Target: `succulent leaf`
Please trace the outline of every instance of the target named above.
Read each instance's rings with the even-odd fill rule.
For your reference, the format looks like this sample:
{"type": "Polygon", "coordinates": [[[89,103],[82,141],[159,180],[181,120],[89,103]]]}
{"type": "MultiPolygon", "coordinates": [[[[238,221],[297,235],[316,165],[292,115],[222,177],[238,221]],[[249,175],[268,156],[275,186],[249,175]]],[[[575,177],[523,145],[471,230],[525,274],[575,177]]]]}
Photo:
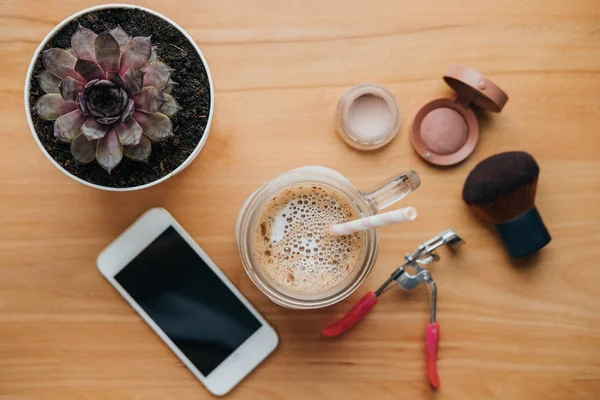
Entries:
{"type": "Polygon", "coordinates": [[[98,118],[97,121],[98,123],[106,125],[110,125],[116,122],[120,119],[120,116],[117,116],[113,117],[106,117],[98,118]]]}
{"type": "Polygon", "coordinates": [[[62,97],[65,101],[76,101],[78,94],[82,91],[84,86],[81,82],[74,79],[70,77],[66,77],[65,79],[60,82],[59,87],[60,93],[62,97]]]}
{"type": "Polygon", "coordinates": [[[100,118],[102,117],[102,113],[101,112],[97,110],[96,106],[92,103],[91,103],[87,97],[84,97],[86,102],[86,107],[89,112],[93,117],[100,118]]]}
{"type": "Polygon", "coordinates": [[[60,93],[59,86],[61,79],[47,71],[43,71],[42,73],[36,76],[40,85],[41,89],[46,93],[60,93]]]}
{"type": "Polygon", "coordinates": [[[76,103],[71,101],[65,101],[60,94],[54,93],[46,94],[39,98],[35,106],[35,110],[42,119],[49,120],[55,120],[62,115],[63,115],[76,109],[77,107],[76,103]]]}
{"type": "Polygon", "coordinates": [[[160,89],[163,89],[169,82],[173,70],[164,63],[159,61],[155,61],[146,65],[142,71],[144,73],[143,80],[143,86],[155,86],[160,89]]]}
{"type": "Polygon", "coordinates": [[[150,57],[152,49],[151,44],[150,37],[133,37],[125,47],[121,56],[120,67],[119,71],[122,76],[130,69],[134,68],[140,70],[147,64],[150,57]]]}
{"type": "Polygon", "coordinates": [[[146,137],[142,136],[140,141],[138,145],[129,146],[124,148],[124,155],[131,159],[136,161],[147,162],[150,156],[151,152],[151,144],[150,140],[146,137]]]}
{"type": "Polygon", "coordinates": [[[78,110],[74,110],[57,118],[54,124],[54,136],[61,141],[69,143],[73,141],[77,136],[81,135],[81,126],[86,122],[86,117],[78,110]]]}
{"type": "Polygon", "coordinates": [[[159,110],[159,112],[165,115],[170,118],[171,117],[178,111],[181,109],[181,108],[177,102],[174,97],[169,94],[163,93],[165,100],[166,100],[159,110]]]}
{"type": "Polygon", "coordinates": [[[92,86],[101,80],[99,79],[94,79],[90,81],[85,84],[84,89],[86,89],[92,86]]]}
{"type": "Polygon", "coordinates": [[[135,108],[135,104],[133,100],[131,99],[129,99],[123,111],[121,116],[121,120],[124,121],[128,119],[132,114],[135,108]]]}
{"type": "Polygon", "coordinates": [[[170,94],[172,94],[174,87],[179,84],[171,79],[170,79],[167,85],[162,89],[163,93],[170,94]]]}
{"type": "Polygon", "coordinates": [[[99,123],[96,119],[92,117],[88,117],[87,119],[81,128],[81,132],[87,139],[92,140],[99,139],[104,137],[109,127],[106,125],[99,123]]]}
{"type": "Polygon", "coordinates": [[[104,72],[100,65],[93,61],[89,61],[81,59],[78,59],[75,66],[75,71],[84,78],[86,82],[103,79],[106,77],[104,72]]]}
{"type": "Polygon", "coordinates": [[[110,34],[114,37],[119,44],[119,45],[122,51],[123,50],[125,46],[126,46],[130,39],[129,35],[122,29],[120,25],[116,26],[118,27],[109,30],[110,34]]]}
{"type": "Polygon", "coordinates": [[[143,135],[143,131],[141,126],[137,122],[134,118],[130,118],[122,122],[120,122],[115,125],[115,129],[122,145],[127,146],[138,145],[143,135]]]}
{"type": "Polygon", "coordinates": [[[97,141],[95,140],[90,141],[82,134],[74,139],[71,143],[71,153],[76,161],[83,164],[91,162],[95,159],[96,155],[97,141]]]}
{"type": "Polygon", "coordinates": [[[165,102],[165,96],[160,90],[153,86],[143,87],[140,92],[133,97],[135,104],[135,110],[144,112],[149,113],[154,113],[158,112],[161,107],[165,102]]]}
{"type": "Polygon", "coordinates": [[[158,61],[157,51],[156,53],[157,46],[152,46],[151,56],[150,57],[148,61],[148,63],[155,62],[153,61],[158,61]]]}
{"type": "Polygon", "coordinates": [[[124,89],[127,89],[127,85],[118,73],[119,72],[109,72],[105,75],[107,75],[107,79],[124,89]]]}
{"type": "Polygon", "coordinates": [[[121,162],[123,155],[123,147],[119,140],[115,129],[110,129],[104,137],[104,138],[98,140],[96,151],[96,161],[109,173],[121,162]]]}
{"type": "Polygon", "coordinates": [[[163,114],[159,113],[150,114],[141,112],[134,112],[133,117],[138,123],[142,127],[144,135],[153,141],[161,141],[167,138],[173,134],[172,128],[172,124],[169,118],[163,114]]]}
{"type": "Polygon", "coordinates": [[[71,39],[71,45],[76,58],[96,62],[94,43],[98,35],[91,30],[79,25],[76,31],[71,39]]]}
{"type": "Polygon", "coordinates": [[[95,41],[95,49],[96,59],[101,68],[106,72],[113,72],[118,71],[119,67],[120,57],[121,52],[119,44],[110,32],[106,31],[100,34],[99,34],[95,41]]]}
{"type": "Polygon", "coordinates": [[[135,95],[140,91],[143,86],[143,73],[136,69],[130,69],[123,75],[123,79],[125,82],[130,95],[135,95]]]}
{"type": "Polygon", "coordinates": [[[62,79],[68,76],[70,76],[78,80],[83,79],[75,72],[74,68],[77,61],[76,57],[75,57],[63,49],[53,48],[43,51],[42,56],[43,63],[46,71],[62,79]]]}
{"type": "Polygon", "coordinates": [[[87,100],[83,94],[84,93],[79,93],[76,100],[76,104],[81,113],[85,116],[87,116],[90,114],[87,105],[87,100]]]}

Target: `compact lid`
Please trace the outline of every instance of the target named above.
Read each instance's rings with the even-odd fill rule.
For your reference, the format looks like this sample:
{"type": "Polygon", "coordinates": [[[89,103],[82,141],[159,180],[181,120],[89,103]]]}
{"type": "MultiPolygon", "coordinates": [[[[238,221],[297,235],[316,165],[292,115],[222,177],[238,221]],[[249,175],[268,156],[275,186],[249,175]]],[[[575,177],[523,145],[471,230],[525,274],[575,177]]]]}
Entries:
{"type": "Polygon", "coordinates": [[[456,63],[452,63],[447,68],[443,77],[447,84],[453,88],[457,94],[457,100],[467,108],[472,103],[484,109],[497,112],[501,111],[508,100],[508,95],[493,82],[474,69],[468,68],[456,63]]]}

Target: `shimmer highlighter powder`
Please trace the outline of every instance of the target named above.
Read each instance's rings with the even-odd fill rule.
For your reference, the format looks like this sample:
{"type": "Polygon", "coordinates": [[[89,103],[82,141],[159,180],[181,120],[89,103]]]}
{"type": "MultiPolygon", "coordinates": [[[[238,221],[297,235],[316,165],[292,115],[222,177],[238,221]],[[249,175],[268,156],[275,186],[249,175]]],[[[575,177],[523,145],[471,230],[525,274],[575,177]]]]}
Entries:
{"type": "Polygon", "coordinates": [[[500,112],[508,100],[508,96],[498,86],[475,70],[456,64],[452,64],[447,68],[443,77],[447,84],[454,89],[457,95],[454,99],[445,98],[435,100],[423,106],[414,119],[411,131],[411,140],[414,148],[421,157],[434,164],[442,166],[454,165],[466,159],[473,151],[477,143],[479,135],[479,126],[476,114],[471,110],[475,106],[491,111],[500,112]]]}
{"type": "Polygon", "coordinates": [[[400,113],[395,99],[392,93],[380,85],[371,83],[355,86],[346,92],[339,102],[336,111],[336,129],[341,138],[349,145],[360,150],[373,150],[385,146],[397,135],[400,124],[400,113]]]}

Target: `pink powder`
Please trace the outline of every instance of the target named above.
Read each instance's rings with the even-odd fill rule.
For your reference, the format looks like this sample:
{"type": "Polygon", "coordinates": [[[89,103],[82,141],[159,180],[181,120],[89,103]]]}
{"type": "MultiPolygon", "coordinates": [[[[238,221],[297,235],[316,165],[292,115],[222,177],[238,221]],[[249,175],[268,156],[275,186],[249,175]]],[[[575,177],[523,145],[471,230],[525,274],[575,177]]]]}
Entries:
{"type": "Polygon", "coordinates": [[[468,133],[468,129],[465,119],[456,111],[447,107],[441,107],[431,110],[423,119],[420,128],[420,134],[423,141],[430,150],[438,154],[444,155],[453,153],[460,149],[466,141],[468,133]]]}

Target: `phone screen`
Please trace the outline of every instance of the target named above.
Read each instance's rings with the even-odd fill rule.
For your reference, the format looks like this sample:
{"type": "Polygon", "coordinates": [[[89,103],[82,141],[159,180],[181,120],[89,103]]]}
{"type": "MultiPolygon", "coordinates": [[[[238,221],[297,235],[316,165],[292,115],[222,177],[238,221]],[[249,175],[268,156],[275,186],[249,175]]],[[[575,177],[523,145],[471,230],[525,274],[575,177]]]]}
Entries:
{"type": "Polygon", "coordinates": [[[208,375],[246,340],[261,327],[261,322],[254,316],[178,233],[173,227],[169,227],[134,259],[115,276],[116,280],[156,323],[204,376],[208,375]]]}

